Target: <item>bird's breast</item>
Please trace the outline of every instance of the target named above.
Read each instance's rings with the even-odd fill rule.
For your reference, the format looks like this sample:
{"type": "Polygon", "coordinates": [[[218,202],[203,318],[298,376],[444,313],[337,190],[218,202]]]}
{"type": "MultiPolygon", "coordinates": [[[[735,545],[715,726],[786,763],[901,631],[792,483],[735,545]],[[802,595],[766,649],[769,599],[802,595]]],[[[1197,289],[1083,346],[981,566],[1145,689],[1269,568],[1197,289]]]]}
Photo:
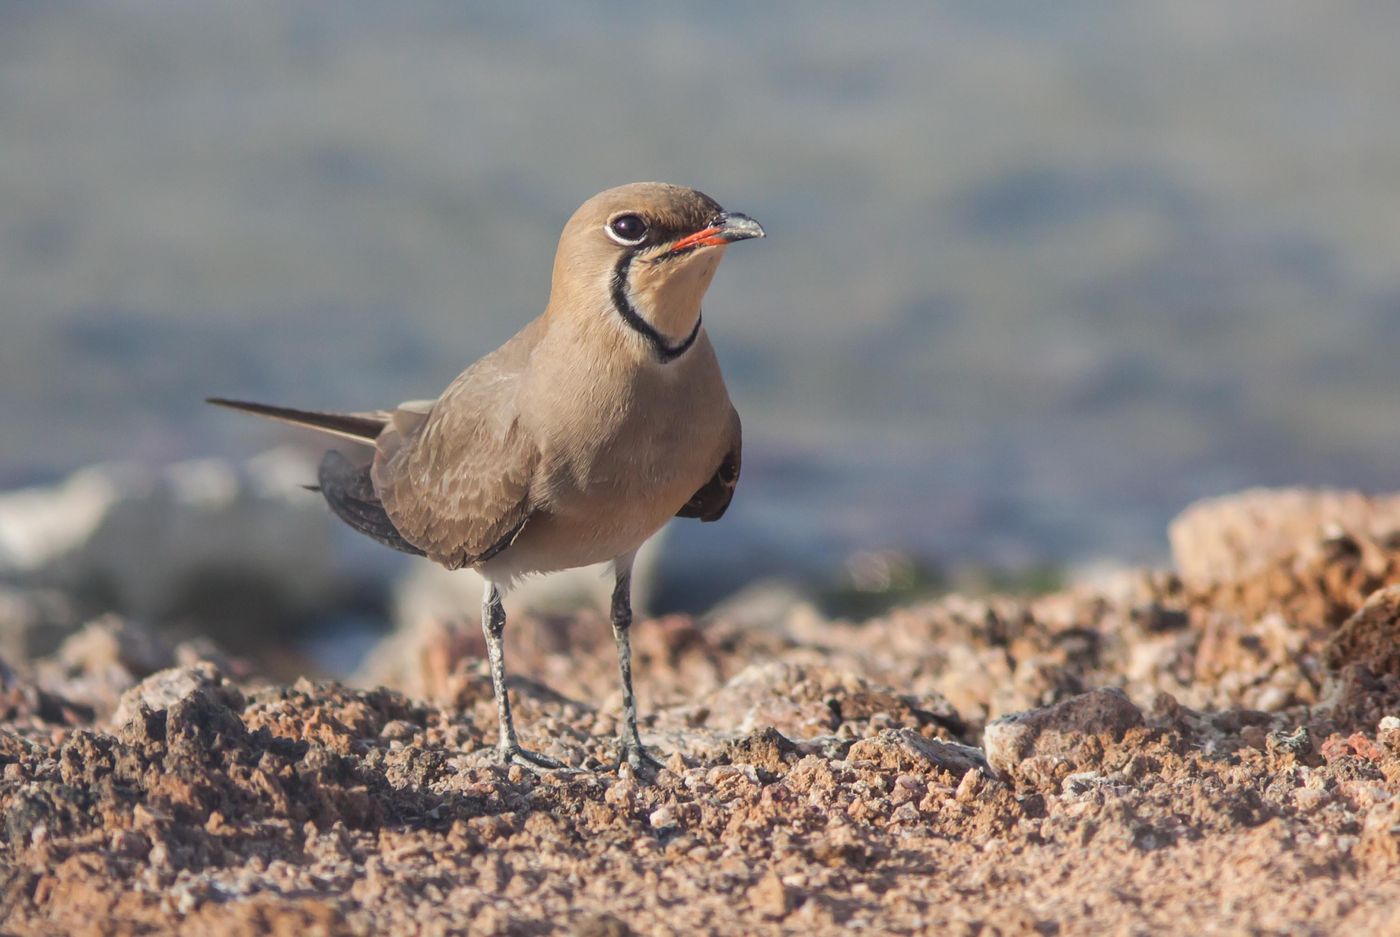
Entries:
{"type": "Polygon", "coordinates": [[[543,571],[602,562],[635,549],[667,522],[714,473],[727,443],[731,406],[711,347],[697,343],[695,360],[681,359],[671,364],[593,374],[588,380],[577,381],[564,374],[524,411],[548,417],[534,431],[542,457],[531,490],[535,511],[511,550],[515,560],[543,571]]]}

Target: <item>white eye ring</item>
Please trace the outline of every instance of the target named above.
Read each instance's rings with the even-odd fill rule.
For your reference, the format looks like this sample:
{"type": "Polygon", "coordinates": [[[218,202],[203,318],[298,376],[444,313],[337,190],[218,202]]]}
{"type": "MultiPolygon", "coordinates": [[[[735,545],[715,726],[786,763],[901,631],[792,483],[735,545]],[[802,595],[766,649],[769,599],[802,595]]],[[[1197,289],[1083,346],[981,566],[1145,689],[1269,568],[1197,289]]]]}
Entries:
{"type": "Polygon", "coordinates": [[[612,240],[620,245],[627,246],[634,246],[641,243],[646,238],[649,229],[646,223],[640,216],[633,212],[624,212],[610,219],[605,226],[605,231],[612,240]]]}

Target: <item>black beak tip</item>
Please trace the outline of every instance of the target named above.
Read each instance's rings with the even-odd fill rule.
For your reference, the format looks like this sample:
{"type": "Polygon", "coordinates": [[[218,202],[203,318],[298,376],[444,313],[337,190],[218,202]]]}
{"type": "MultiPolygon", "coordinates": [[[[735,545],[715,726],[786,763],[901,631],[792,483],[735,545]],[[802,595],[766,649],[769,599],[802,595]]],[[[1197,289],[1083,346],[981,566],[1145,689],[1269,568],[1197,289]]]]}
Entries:
{"type": "Polygon", "coordinates": [[[722,230],[725,240],[729,242],[766,237],[766,232],[759,223],[745,214],[734,212],[726,212],[721,215],[717,226],[722,230]]]}

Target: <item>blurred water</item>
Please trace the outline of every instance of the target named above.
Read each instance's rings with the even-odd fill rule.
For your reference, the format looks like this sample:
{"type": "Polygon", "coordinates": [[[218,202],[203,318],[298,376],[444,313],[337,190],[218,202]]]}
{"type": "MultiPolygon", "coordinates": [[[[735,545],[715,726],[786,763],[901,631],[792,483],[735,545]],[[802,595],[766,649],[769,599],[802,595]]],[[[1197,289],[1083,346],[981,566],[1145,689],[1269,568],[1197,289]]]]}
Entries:
{"type": "Polygon", "coordinates": [[[730,252],[705,316],[746,422],[745,482],[725,525],[681,525],[674,543],[686,566],[739,578],[795,564],[826,563],[858,546],[894,546],[960,562],[1014,564],[1160,556],[1166,519],[1192,498],[1254,483],[1397,484],[1400,326],[1400,157],[1399,6],[1363,4],[1200,3],[707,4],[679,7],[554,3],[480,9],[454,4],[86,3],[0,4],[0,486],[42,478],[92,460],[248,453],[283,438],[281,431],[202,408],[199,398],[217,392],[316,407],[365,407],[430,395],[543,308],[557,229],[581,199],[606,186],[649,177],[696,185],[763,222],[771,238],[730,252]]]}

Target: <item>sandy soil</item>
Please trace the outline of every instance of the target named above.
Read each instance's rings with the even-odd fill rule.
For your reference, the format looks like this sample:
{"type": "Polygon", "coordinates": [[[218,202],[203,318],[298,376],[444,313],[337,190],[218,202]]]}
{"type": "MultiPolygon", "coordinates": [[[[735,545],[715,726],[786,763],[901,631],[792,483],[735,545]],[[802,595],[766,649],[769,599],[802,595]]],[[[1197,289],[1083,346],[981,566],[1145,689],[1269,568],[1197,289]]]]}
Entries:
{"type": "Polygon", "coordinates": [[[1069,592],[1029,600],[948,598],[862,623],[829,622],[802,605],[765,618],[656,619],[637,626],[637,668],[647,739],[667,764],[654,779],[608,771],[620,707],[609,631],[598,618],[512,622],[508,658],[523,741],[577,767],[557,773],[495,767],[486,755],[496,727],[477,636],[444,627],[398,638],[381,651],[382,671],[399,689],[264,683],[204,646],[169,647],[125,621],[95,621],[48,659],[13,662],[0,675],[0,915],[5,933],[450,934],[1104,933],[1400,933],[1400,529],[1394,500],[1334,503],[1295,492],[1212,502],[1183,517],[1172,533],[1182,574],[1127,573],[1069,592]]]}

